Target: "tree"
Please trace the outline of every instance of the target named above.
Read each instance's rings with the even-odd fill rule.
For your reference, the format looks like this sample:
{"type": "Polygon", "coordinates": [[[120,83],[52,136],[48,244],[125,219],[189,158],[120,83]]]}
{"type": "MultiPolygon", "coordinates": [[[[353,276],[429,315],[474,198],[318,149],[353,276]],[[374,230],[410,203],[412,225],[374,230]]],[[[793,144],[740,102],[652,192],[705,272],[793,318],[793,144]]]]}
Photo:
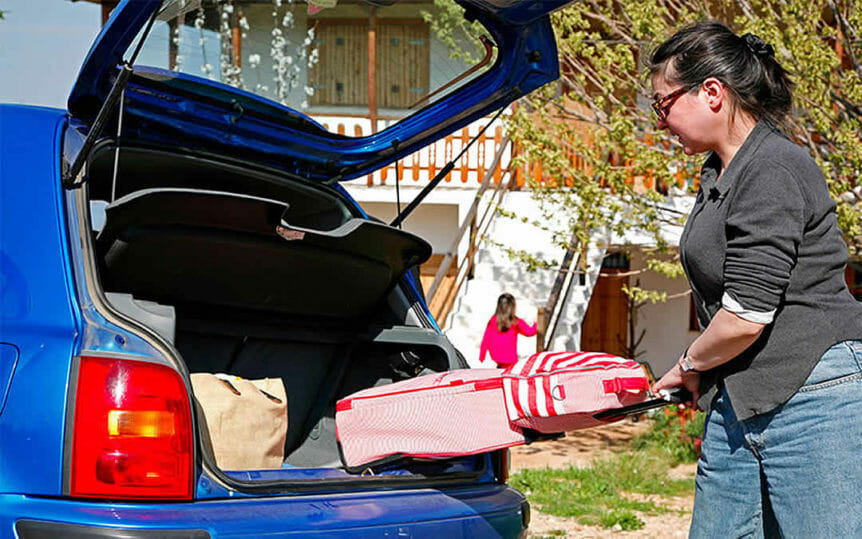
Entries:
{"type": "MultiPolygon", "coordinates": [[[[794,112],[786,127],[790,135],[809,150],[826,175],[830,193],[837,203],[838,219],[851,253],[862,253],[862,189],[856,175],[862,167],[862,40],[862,9],[854,2],[827,1],[827,7],[807,0],[718,0],[706,2],[695,0],[660,0],[654,3],[637,0],[588,0],[571,5],[551,16],[558,41],[562,79],[523,99],[510,120],[510,133],[521,149],[521,160],[539,163],[547,181],[531,185],[538,198],[554,208],[566,208],[581,243],[587,241],[591,229],[607,226],[621,233],[636,226],[656,234],[664,217],[656,208],[664,190],[696,177],[702,157],[687,158],[679,145],[658,131],[648,103],[651,94],[644,66],[653,47],[685,24],[708,18],[722,20],[738,33],[753,32],[775,47],[778,59],[793,75],[796,84],[794,112]]],[[[678,271],[666,264],[656,264],[654,269],[664,273],[678,271]]],[[[561,244],[566,244],[571,231],[560,231],[561,244]]],[[[655,240],[660,250],[665,247],[660,237],[655,240]]]]}

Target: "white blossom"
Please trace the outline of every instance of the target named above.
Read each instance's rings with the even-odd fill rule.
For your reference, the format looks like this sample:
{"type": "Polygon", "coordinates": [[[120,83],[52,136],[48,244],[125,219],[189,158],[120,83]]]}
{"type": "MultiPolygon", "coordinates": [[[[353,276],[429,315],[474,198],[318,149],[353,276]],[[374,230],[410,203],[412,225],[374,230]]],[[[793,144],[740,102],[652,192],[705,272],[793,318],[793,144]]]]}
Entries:
{"type": "Polygon", "coordinates": [[[254,68],[258,66],[261,60],[261,58],[259,54],[251,54],[248,58],[248,62],[250,67],[254,68]]]}
{"type": "Polygon", "coordinates": [[[319,52],[317,48],[313,48],[309,54],[307,64],[309,68],[310,68],[317,64],[319,59],[319,52]]]}
{"type": "Polygon", "coordinates": [[[202,8],[197,11],[196,16],[194,22],[194,27],[197,29],[202,29],[204,25],[205,21],[205,13],[202,8]]]}

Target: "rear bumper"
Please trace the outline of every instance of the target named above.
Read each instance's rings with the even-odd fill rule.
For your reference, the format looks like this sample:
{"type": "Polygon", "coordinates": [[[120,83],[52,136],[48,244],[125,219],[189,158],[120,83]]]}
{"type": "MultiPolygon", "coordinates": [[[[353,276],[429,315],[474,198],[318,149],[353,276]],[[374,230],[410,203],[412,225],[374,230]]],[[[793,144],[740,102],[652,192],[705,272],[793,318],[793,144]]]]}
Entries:
{"type": "Polygon", "coordinates": [[[524,496],[509,487],[494,485],[483,488],[449,489],[445,491],[431,489],[369,493],[213,500],[172,504],[140,504],[76,501],[65,499],[36,498],[18,495],[0,495],[0,535],[33,539],[68,537],[150,539],[157,537],[198,539],[215,538],[289,537],[313,532],[316,537],[445,537],[449,539],[460,537],[521,537],[525,535],[529,510],[524,496]]]}

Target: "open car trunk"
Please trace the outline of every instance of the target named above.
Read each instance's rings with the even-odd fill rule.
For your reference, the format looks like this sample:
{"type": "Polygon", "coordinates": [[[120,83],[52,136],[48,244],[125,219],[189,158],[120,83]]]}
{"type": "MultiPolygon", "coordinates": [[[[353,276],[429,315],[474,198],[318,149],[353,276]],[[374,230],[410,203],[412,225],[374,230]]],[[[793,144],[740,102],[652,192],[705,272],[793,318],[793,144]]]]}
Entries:
{"type": "MultiPolygon", "coordinates": [[[[247,379],[278,378],[283,382],[287,398],[287,430],[282,467],[268,470],[222,470],[224,477],[244,484],[323,480],[358,479],[342,468],[335,433],[335,402],[358,390],[423,374],[467,367],[454,348],[434,327],[412,288],[405,284],[409,271],[430,256],[431,246],[419,237],[366,218],[338,188],[285,179],[283,175],[207,156],[179,154],[165,149],[122,146],[115,170],[116,148],[105,144],[94,151],[87,173],[96,260],[101,284],[112,307],[156,331],[174,347],[189,373],[223,373],[247,379]]],[[[400,461],[372,471],[376,475],[420,478],[480,473],[486,458],[472,457],[438,462],[400,461]]],[[[208,426],[198,402],[197,423],[202,456],[214,464],[208,426]]]]}

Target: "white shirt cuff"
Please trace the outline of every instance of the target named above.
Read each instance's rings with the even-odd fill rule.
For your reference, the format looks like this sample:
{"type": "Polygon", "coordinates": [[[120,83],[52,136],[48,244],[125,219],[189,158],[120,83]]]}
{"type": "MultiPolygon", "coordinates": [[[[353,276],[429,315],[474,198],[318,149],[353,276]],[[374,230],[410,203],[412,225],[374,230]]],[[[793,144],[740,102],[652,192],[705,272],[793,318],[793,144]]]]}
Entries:
{"type": "Polygon", "coordinates": [[[769,324],[773,321],[777,308],[767,312],[754,311],[745,308],[726,291],[722,297],[722,307],[743,319],[751,322],[763,324],[769,324]]]}

